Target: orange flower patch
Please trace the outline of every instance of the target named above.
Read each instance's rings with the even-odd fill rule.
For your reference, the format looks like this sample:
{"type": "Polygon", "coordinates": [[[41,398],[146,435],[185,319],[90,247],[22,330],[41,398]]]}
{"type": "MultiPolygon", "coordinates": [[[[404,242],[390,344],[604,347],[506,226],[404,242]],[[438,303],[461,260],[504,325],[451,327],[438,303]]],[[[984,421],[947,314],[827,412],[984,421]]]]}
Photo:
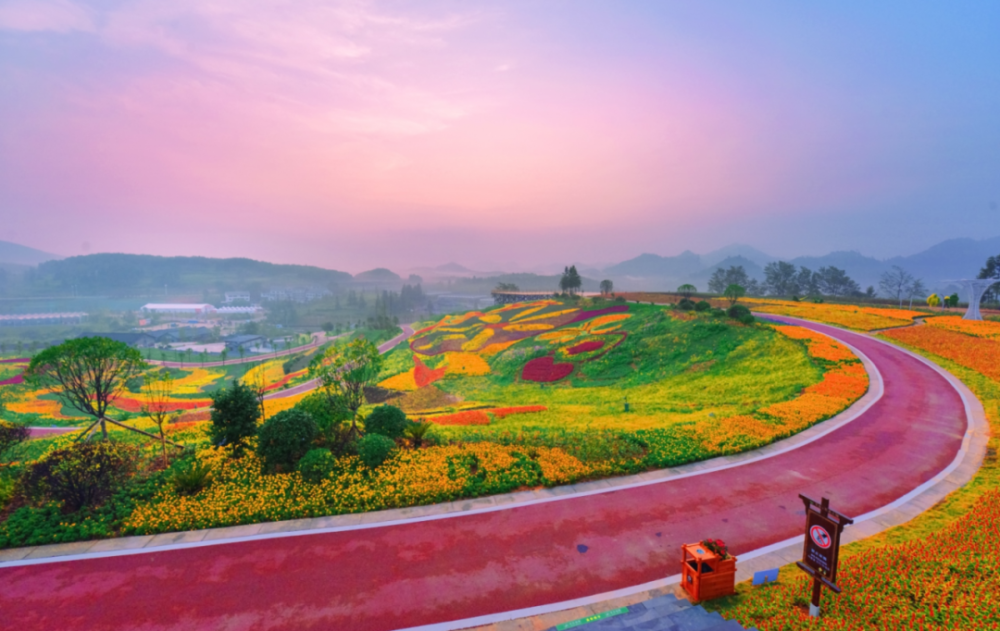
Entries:
{"type": "Polygon", "coordinates": [[[802,327],[787,325],[775,325],[775,330],[790,338],[807,341],[810,356],[833,362],[855,360],[856,356],[845,346],[835,341],[831,338],[815,331],[802,327]]]}
{"type": "Polygon", "coordinates": [[[965,367],[978,372],[995,381],[1000,381],[1000,341],[975,337],[954,331],[928,326],[917,326],[883,332],[882,335],[951,360],[965,367]]]}
{"type": "Polygon", "coordinates": [[[425,419],[425,422],[431,422],[440,425],[488,425],[490,421],[489,417],[486,411],[482,410],[470,410],[452,414],[429,417],[425,419]]]}
{"type": "Polygon", "coordinates": [[[524,406],[514,407],[496,408],[489,411],[498,419],[502,419],[510,415],[517,414],[538,412],[547,410],[546,406],[537,405],[535,406],[524,406]]]}
{"type": "Polygon", "coordinates": [[[934,327],[958,332],[977,337],[996,340],[1000,340],[1000,322],[991,321],[985,320],[981,321],[965,320],[959,316],[942,316],[938,317],[929,318],[925,320],[926,325],[934,327]]]}

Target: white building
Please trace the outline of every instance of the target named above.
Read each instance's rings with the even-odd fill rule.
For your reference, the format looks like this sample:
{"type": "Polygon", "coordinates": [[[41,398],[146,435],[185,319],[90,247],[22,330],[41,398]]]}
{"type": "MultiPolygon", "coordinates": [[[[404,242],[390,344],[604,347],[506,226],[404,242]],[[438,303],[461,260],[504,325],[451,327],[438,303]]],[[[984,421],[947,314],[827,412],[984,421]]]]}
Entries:
{"type": "Polygon", "coordinates": [[[249,303],[251,299],[250,292],[225,292],[224,303],[243,302],[249,303]]]}
{"type": "Polygon", "coordinates": [[[198,315],[213,314],[218,310],[212,305],[204,303],[151,303],[143,306],[140,310],[146,313],[173,314],[194,314],[198,315]]]}
{"type": "Polygon", "coordinates": [[[248,306],[225,306],[217,308],[215,312],[221,315],[230,314],[255,314],[263,311],[262,307],[258,305],[252,305],[248,306]]]}

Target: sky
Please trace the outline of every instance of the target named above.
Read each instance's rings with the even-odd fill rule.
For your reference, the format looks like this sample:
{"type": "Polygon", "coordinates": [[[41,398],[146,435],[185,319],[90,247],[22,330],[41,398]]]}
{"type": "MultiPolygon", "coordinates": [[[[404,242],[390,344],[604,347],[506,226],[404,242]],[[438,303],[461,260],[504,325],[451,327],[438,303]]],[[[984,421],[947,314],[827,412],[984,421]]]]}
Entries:
{"type": "Polygon", "coordinates": [[[0,238],[67,256],[97,252],[246,257],[359,271],[380,265],[398,269],[456,261],[484,269],[522,269],[568,261],[612,263],[646,252],[670,255],[689,249],[702,253],[738,241],[786,258],[849,249],[880,258],[914,253],[947,238],[1000,236],[1000,2],[715,2],[593,2],[585,0],[410,2],[235,0],[0,0],[0,238]]]}

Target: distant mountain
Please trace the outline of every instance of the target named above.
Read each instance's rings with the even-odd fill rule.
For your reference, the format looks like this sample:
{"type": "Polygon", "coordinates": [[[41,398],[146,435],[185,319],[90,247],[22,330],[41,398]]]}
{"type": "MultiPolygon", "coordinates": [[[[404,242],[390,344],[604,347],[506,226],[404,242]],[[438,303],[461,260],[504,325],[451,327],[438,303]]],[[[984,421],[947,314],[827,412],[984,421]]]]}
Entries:
{"type": "Polygon", "coordinates": [[[49,291],[58,290],[83,295],[136,296],[153,293],[188,294],[201,295],[226,291],[244,290],[260,292],[272,289],[309,288],[327,288],[332,285],[350,282],[353,278],[348,273],[311,266],[274,264],[245,258],[167,257],[144,255],[102,253],[45,262],[38,266],[38,273],[28,291],[49,291]]]}
{"type": "Polygon", "coordinates": [[[756,266],[763,268],[766,264],[776,260],[775,257],[769,255],[751,246],[743,244],[732,244],[701,256],[701,260],[704,265],[709,266],[714,266],[729,258],[740,257],[751,262],[756,266]]]}
{"type": "Polygon", "coordinates": [[[689,251],[685,251],[679,255],[671,257],[664,257],[654,254],[644,253],[637,257],[612,266],[603,270],[612,276],[645,277],[676,277],[695,273],[705,267],[700,256],[689,251]]]}
{"type": "Polygon", "coordinates": [[[34,266],[47,261],[60,259],[62,257],[30,247],[4,241],[0,241],[0,263],[6,263],[18,265],[34,266]]]}
{"type": "Polygon", "coordinates": [[[762,281],[764,277],[763,268],[753,261],[741,256],[733,256],[725,259],[690,276],[690,280],[697,286],[700,291],[707,291],[708,282],[712,275],[716,269],[727,269],[730,267],[735,267],[742,266],[750,277],[762,281]]]}
{"type": "Polygon", "coordinates": [[[979,241],[967,238],[947,240],[917,254],[906,257],[898,257],[885,261],[886,265],[898,265],[916,276],[935,282],[972,278],[976,276],[984,265],[988,257],[1000,255],[1000,236],[979,241]]]}
{"type": "MultiPolygon", "coordinates": [[[[539,275],[531,273],[517,273],[513,274],[504,274],[490,277],[458,278],[453,279],[446,288],[449,292],[473,294],[475,293],[484,294],[488,293],[496,287],[501,282],[514,284],[522,291],[548,291],[555,292],[559,291],[559,281],[562,275],[539,275]]],[[[582,280],[582,291],[599,291],[599,281],[583,275],[582,280]]]]}
{"type": "Polygon", "coordinates": [[[436,271],[441,272],[451,272],[461,274],[470,274],[474,272],[472,270],[454,262],[451,262],[432,268],[436,271]]]}
{"type": "Polygon", "coordinates": [[[361,282],[401,282],[402,278],[397,274],[385,268],[376,268],[355,275],[353,280],[361,282]]]}
{"type": "MultiPolygon", "coordinates": [[[[914,255],[881,260],[852,251],[839,251],[820,256],[801,256],[785,260],[798,267],[803,266],[815,271],[822,267],[833,266],[842,269],[863,287],[871,285],[877,288],[880,276],[895,264],[922,280],[932,291],[950,286],[947,281],[975,277],[989,256],[1000,255],[1000,236],[983,240],[955,239],[945,241],[914,255]]],[[[701,289],[716,268],[741,264],[751,277],[763,279],[763,269],[767,264],[778,259],[747,245],[733,244],[704,255],[700,255],[687,251],[677,256],[667,257],[647,253],[606,268],[604,272],[622,289],[671,290],[682,283],[691,282],[701,289]]]]}

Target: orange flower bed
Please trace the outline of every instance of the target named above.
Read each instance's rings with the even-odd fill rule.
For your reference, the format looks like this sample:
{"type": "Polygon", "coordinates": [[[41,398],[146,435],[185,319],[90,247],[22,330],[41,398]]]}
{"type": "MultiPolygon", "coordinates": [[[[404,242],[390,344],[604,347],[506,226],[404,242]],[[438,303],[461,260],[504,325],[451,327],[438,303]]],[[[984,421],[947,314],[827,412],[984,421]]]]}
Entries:
{"type": "Polygon", "coordinates": [[[489,411],[498,419],[502,419],[509,415],[545,411],[547,410],[547,406],[537,405],[535,406],[526,406],[514,407],[496,408],[489,411]]]}
{"type": "Polygon", "coordinates": [[[1000,340],[1000,322],[990,321],[985,320],[981,321],[965,320],[959,316],[942,316],[938,317],[929,318],[925,320],[926,325],[934,327],[958,332],[977,337],[998,340],[1000,340]]]}
{"type": "Polygon", "coordinates": [[[808,345],[810,355],[822,359],[833,362],[855,360],[855,356],[847,347],[822,334],[812,330],[797,326],[775,325],[775,330],[792,339],[805,340],[808,345]]]}
{"type": "Polygon", "coordinates": [[[482,410],[470,410],[452,414],[430,417],[424,420],[430,422],[440,425],[488,425],[490,421],[489,417],[486,411],[482,410]]]}
{"type": "Polygon", "coordinates": [[[965,367],[978,372],[995,381],[1000,381],[1000,341],[975,337],[946,329],[929,326],[918,326],[882,332],[882,335],[951,360],[965,367]]]}

